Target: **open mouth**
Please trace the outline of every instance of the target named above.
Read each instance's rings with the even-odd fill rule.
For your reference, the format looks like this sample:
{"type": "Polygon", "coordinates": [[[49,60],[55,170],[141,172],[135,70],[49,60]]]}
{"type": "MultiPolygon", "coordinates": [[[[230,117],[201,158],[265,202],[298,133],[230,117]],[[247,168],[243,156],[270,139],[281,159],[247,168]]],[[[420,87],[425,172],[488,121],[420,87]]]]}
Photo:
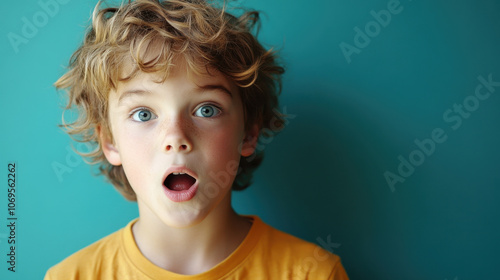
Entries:
{"type": "Polygon", "coordinates": [[[178,173],[170,173],[164,181],[164,186],[170,190],[175,191],[183,191],[188,190],[191,186],[195,184],[196,180],[196,179],[191,176],[190,175],[185,173],[180,172],[178,173]]]}

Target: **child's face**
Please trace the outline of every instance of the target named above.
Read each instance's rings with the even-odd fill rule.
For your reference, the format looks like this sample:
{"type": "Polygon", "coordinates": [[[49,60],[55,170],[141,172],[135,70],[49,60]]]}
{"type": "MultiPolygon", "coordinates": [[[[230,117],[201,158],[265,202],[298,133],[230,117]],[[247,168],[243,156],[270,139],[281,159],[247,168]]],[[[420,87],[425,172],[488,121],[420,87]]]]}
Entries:
{"type": "Polygon", "coordinates": [[[245,135],[243,106],[237,87],[222,75],[215,71],[211,72],[213,76],[192,74],[188,77],[185,66],[179,65],[163,83],[157,83],[158,75],[143,73],[130,81],[118,83],[116,90],[110,91],[109,106],[109,117],[113,143],[108,142],[102,137],[103,150],[109,162],[114,165],[122,165],[128,180],[137,196],[141,218],[158,219],[165,224],[176,227],[184,227],[198,223],[213,211],[230,211],[230,191],[241,155],[248,156],[253,153],[258,131],[257,127],[251,129],[252,135],[245,135]],[[192,178],[186,175],[168,175],[172,173],[187,172],[192,178]]]}

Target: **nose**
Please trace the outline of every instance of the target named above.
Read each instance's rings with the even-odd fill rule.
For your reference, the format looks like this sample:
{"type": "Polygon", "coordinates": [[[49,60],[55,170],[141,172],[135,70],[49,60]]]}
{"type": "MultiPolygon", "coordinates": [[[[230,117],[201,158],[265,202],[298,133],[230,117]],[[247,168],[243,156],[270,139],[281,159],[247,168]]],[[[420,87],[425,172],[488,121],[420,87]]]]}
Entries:
{"type": "Polygon", "coordinates": [[[165,129],[166,134],[164,143],[165,151],[170,152],[190,152],[192,149],[192,144],[188,136],[189,129],[189,125],[185,123],[179,121],[175,121],[169,123],[165,129]]]}

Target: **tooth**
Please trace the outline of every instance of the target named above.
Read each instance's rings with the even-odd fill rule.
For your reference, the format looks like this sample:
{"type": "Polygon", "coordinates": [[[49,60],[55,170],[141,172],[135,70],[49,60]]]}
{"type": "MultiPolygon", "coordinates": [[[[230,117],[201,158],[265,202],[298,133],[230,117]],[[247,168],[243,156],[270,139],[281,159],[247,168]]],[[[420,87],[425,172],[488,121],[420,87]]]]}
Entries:
{"type": "Polygon", "coordinates": [[[179,175],[179,173],[173,172],[174,175],[179,175]]]}

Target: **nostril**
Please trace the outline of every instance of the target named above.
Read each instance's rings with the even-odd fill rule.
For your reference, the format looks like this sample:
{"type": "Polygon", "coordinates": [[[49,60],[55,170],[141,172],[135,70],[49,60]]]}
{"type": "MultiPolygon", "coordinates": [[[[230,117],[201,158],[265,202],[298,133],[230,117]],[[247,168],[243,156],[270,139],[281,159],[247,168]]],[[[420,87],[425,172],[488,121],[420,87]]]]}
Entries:
{"type": "MultiPolygon", "coordinates": [[[[177,150],[180,151],[187,151],[188,149],[188,145],[184,144],[180,145],[179,145],[177,150]]],[[[168,151],[175,150],[173,146],[171,145],[167,145],[166,147],[166,151],[168,151]]]]}

